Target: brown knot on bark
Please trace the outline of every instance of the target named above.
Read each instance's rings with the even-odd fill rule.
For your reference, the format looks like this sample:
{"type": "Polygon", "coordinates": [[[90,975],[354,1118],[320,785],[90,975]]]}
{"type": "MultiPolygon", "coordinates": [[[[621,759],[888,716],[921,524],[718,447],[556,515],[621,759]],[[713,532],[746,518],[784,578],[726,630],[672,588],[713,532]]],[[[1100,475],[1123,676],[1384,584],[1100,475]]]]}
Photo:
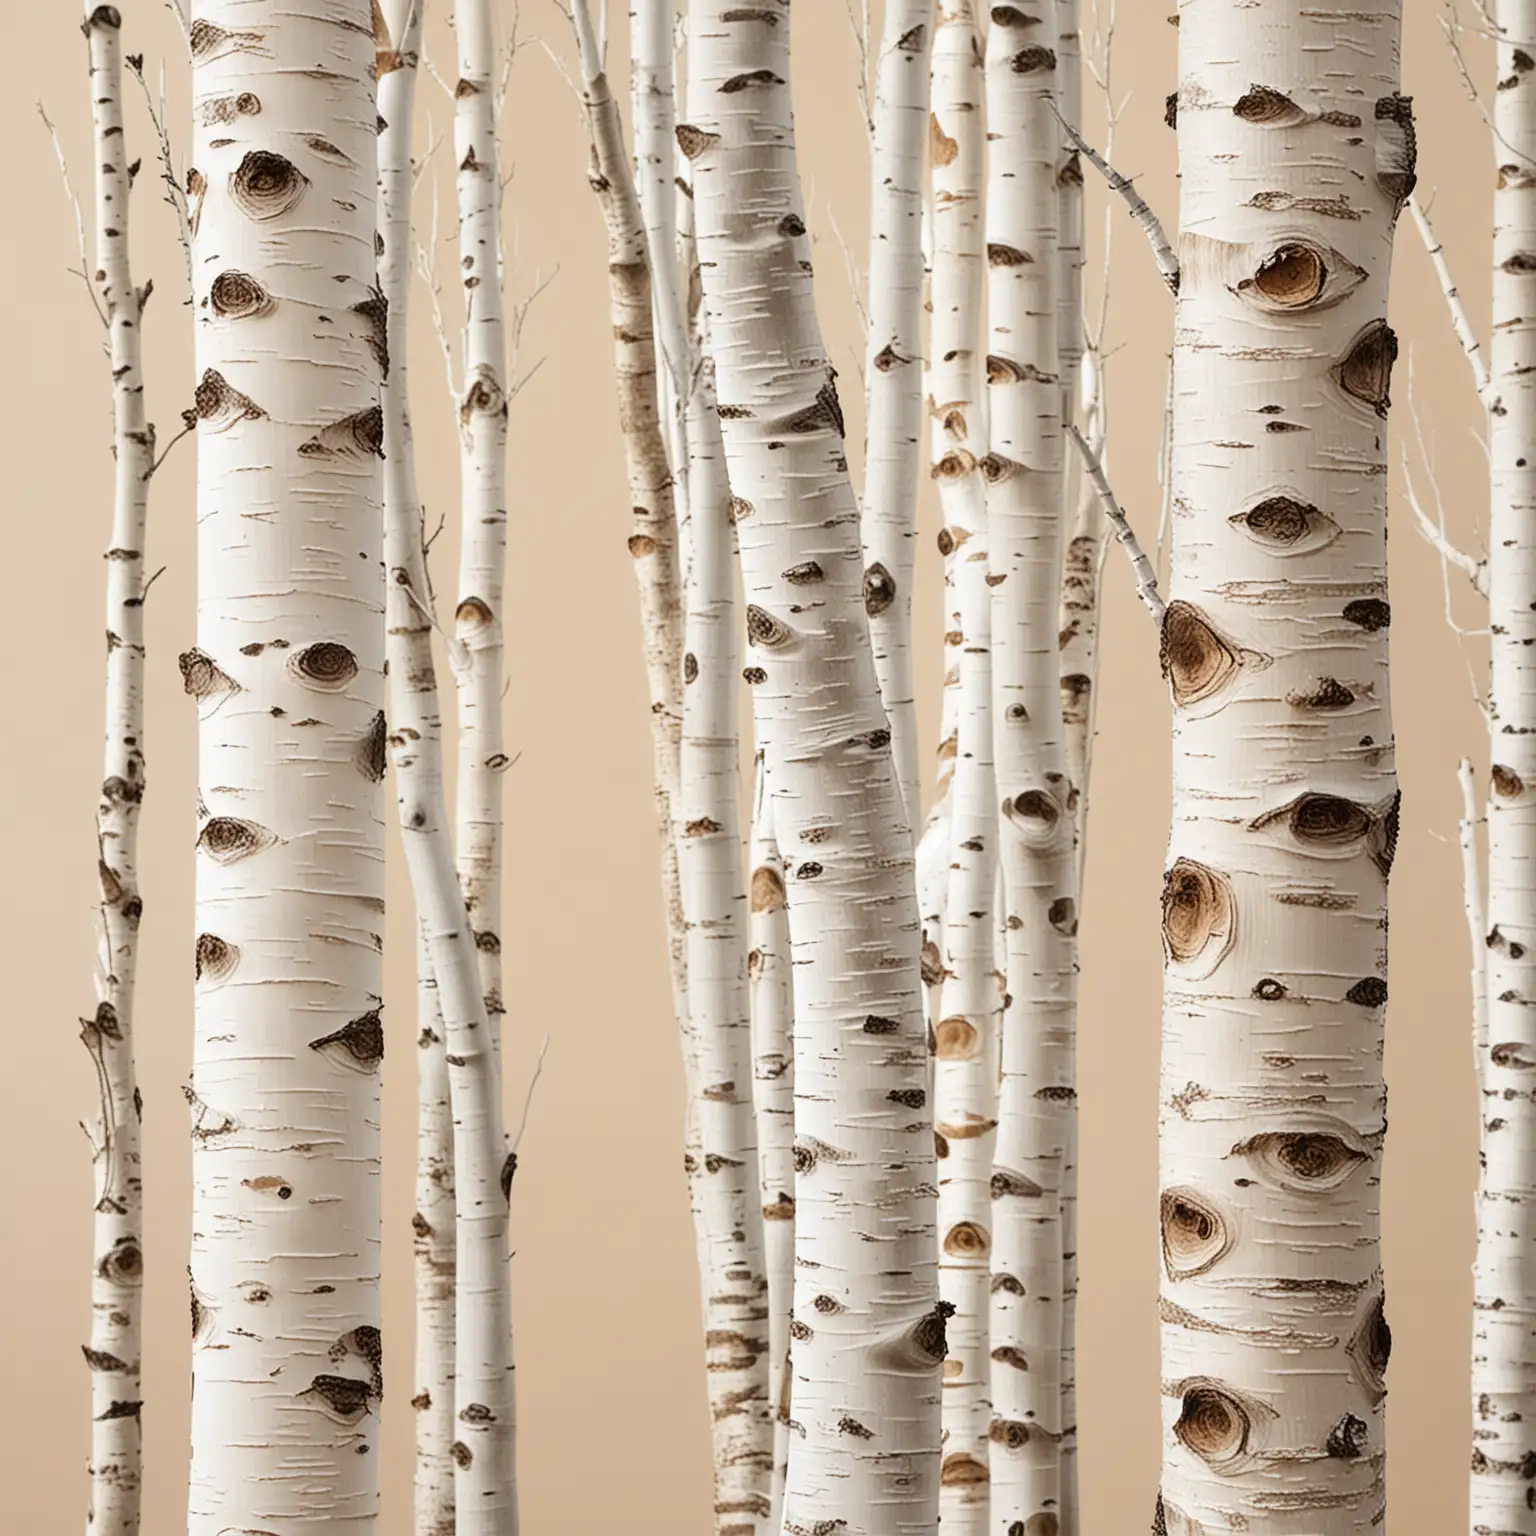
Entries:
{"type": "Polygon", "coordinates": [[[1394,203],[1394,215],[1410,197],[1416,185],[1417,142],[1411,97],[1394,92],[1377,100],[1374,110],[1376,129],[1375,162],[1377,187],[1394,203]]]}
{"type": "Polygon", "coordinates": [[[1346,1347],[1357,1380],[1373,1405],[1386,1397],[1386,1375],[1392,1347],[1392,1334],[1385,1315],[1384,1294],[1379,1288],[1368,1301],[1365,1313],[1346,1347]]]}
{"type": "Polygon", "coordinates": [[[309,1386],[299,1395],[309,1397],[321,1404],[329,1416],[344,1424],[351,1425],[357,1423],[369,1410],[370,1384],[353,1378],[321,1373],[314,1377],[309,1386]]]}
{"type": "Polygon", "coordinates": [[[1388,628],[1391,620],[1390,604],[1384,600],[1373,598],[1355,599],[1346,604],[1341,614],[1344,620],[1369,632],[1376,632],[1388,628]]]}
{"type": "Polygon", "coordinates": [[[208,369],[204,373],[194,392],[194,406],[196,418],[213,430],[222,431],[240,421],[265,419],[267,413],[251,399],[232,387],[218,370],[208,369]]]}
{"type": "Polygon", "coordinates": [[[1231,1247],[1234,1239],[1226,1220],[1214,1204],[1203,1195],[1188,1187],[1170,1187],[1160,1196],[1160,1220],[1165,1271],[1171,1280],[1188,1279],[1207,1272],[1224,1257],[1231,1247]]]}
{"type": "Polygon", "coordinates": [[[1228,521],[1241,528],[1257,543],[1277,554],[1313,553],[1332,542],[1339,532],[1337,523],[1316,507],[1285,494],[1275,494],[1266,497],[1248,510],[1234,515],[1228,521]]]}
{"type": "Polygon", "coordinates": [[[1233,107],[1234,114],[1241,119],[1254,125],[1269,126],[1293,126],[1307,120],[1307,113],[1282,91],[1272,87],[1255,84],[1241,96],[1233,107]]]}
{"type": "Polygon", "coordinates": [[[944,1236],[943,1245],[944,1252],[955,1258],[976,1259],[985,1257],[990,1251],[990,1234],[984,1226],[974,1221],[961,1221],[953,1225],[944,1236]]]}
{"type": "Polygon", "coordinates": [[[943,1018],[934,1028],[935,1054],[941,1060],[971,1060],[979,1054],[981,1047],[981,1035],[970,1022],[962,1016],[957,1015],[943,1018]]]}
{"type": "Polygon", "coordinates": [[[1265,1183],[1291,1192],[1306,1194],[1331,1192],[1341,1186],[1370,1156],[1352,1133],[1340,1134],[1310,1130],[1293,1132],[1262,1132],[1233,1146],[1231,1155],[1245,1158],[1265,1183]]]}
{"type": "Polygon", "coordinates": [[[360,316],[368,327],[364,339],[379,366],[381,378],[388,379],[390,364],[388,338],[388,299],[377,285],[370,289],[367,297],[352,307],[352,312],[360,316]]]}
{"type": "Polygon", "coordinates": [[[310,1048],[351,1069],[368,1073],[376,1070],[384,1055],[384,1033],[379,1009],[371,1009],[351,1020],[338,1031],[309,1041],[310,1048]]]}
{"type": "Polygon", "coordinates": [[[1384,320],[1374,320],[1361,330],[1352,341],[1344,357],[1330,369],[1331,376],[1346,395],[1370,407],[1379,418],[1386,419],[1390,406],[1390,387],[1392,368],[1398,356],[1398,341],[1395,333],[1384,320]]]}
{"type": "Polygon", "coordinates": [[[747,636],[750,644],[767,648],[781,647],[791,639],[791,631],[785,624],[759,605],[749,604],[747,608],[746,622],[747,636]]]}
{"type": "Polygon", "coordinates": [[[1025,1176],[1013,1171],[998,1169],[992,1175],[990,1181],[990,1196],[992,1200],[1016,1198],[1038,1198],[1043,1192],[1041,1186],[1025,1176]]]}
{"type": "Polygon", "coordinates": [[[1209,1378],[1197,1377],[1180,1384],[1181,1412],[1174,1426],[1174,1434],[1190,1451],[1215,1470],[1229,1469],[1247,1455],[1256,1426],[1253,1406],[1235,1390],[1209,1378]]]}
{"type": "Polygon", "coordinates": [[[293,163],[280,154],[267,150],[249,150],[228,180],[231,201],[246,217],[258,222],[271,222],[289,213],[302,198],[310,183],[293,163]]]}
{"type": "Polygon", "coordinates": [[[276,835],[264,827],[243,818],[222,816],[209,819],[204,825],[197,840],[198,849],[219,864],[227,866],[270,848],[278,841],[276,835]]]}
{"type": "Polygon", "coordinates": [[[240,951],[237,946],[216,935],[204,932],[198,935],[195,944],[195,980],[221,981],[231,975],[239,963],[240,951]]]}
{"type": "Polygon", "coordinates": [[[185,693],[199,700],[239,692],[239,685],[209,657],[198,649],[194,648],[181,654],[178,658],[185,693]]]}
{"type": "Polygon", "coordinates": [[[1176,707],[1187,707],[1204,702],[1231,686],[1245,666],[1267,665],[1267,658],[1241,648],[1224,638],[1196,607],[1179,599],[1167,605],[1161,629],[1160,664],[1176,707]]]}
{"type": "Polygon", "coordinates": [[[288,669],[294,678],[307,687],[324,692],[341,692],[356,678],[359,668],[355,655],[346,645],[322,641],[310,645],[295,653],[288,662],[288,669]]]}
{"type": "Polygon", "coordinates": [[[383,457],[383,418],[381,409],[376,405],[348,415],[326,426],[298,447],[297,451],[302,457],[325,460],[336,459],[357,462],[383,457]]]}
{"type": "Polygon", "coordinates": [[[236,320],[261,317],[272,312],[275,302],[265,288],[256,279],[241,271],[228,270],[218,274],[213,280],[209,292],[209,303],[214,313],[224,319],[236,320]]]}
{"type": "Polygon", "coordinates": [[[1230,882],[1225,875],[1196,861],[1180,857],[1166,873],[1162,901],[1162,920],[1165,951],[1170,962],[1184,965],[1203,959],[1206,974],[1210,974],[1230,950],[1236,931],[1236,906],[1230,882]]]}

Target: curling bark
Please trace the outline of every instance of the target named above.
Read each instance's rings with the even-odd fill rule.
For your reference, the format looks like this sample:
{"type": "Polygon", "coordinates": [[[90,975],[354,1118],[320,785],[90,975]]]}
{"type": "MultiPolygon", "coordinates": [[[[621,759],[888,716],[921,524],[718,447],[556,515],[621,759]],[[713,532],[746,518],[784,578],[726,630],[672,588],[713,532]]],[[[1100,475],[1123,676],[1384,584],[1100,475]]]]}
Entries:
{"type": "Polygon", "coordinates": [[[380,497],[382,307],[375,284],[377,153],[373,25],[366,0],[308,0],[275,19],[234,0],[197,0],[191,16],[194,140],[192,183],[197,363],[199,596],[196,645],[180,662],[200,714],[195,1043],[192,1084],[194,1209],[191,1261],[194,1384],[189,1522],[191,1536],[238,1531],[372,1533],[377,1527],[381,1367],[379,1153],[383,906],[384,642],[380,497]]]}
{"type": "Polygon", "coordinates": [[[1492,670],[1489,710],[1491,766],[1488,806],[1487,979],[1488,1051],[1483,1061],[1483,1172],[1479,1194],[1474,1309],[1471,1525],[1523,1533],[1536,1532],[1529,1471],[1536,1455],[1536,1263],[1530,1255],[1536,1206],[1536,1113],[1522,1064],[1536,1048],[1536,1026],[1520,1000],[1531,991],[1536,941],[1536,681],[1527,644],[1536,634],[1536,536],[1530,515],[1536,500],[1536,311],[1536,81],[1530,55],[1536,33],[1534,0],[1501,0],[1494,10],[1497,88],[1492,94],[1496,180],[1493,239],[1493,303],[1488,386],[1491,481],[1488,580],[1492,670]]]}
{"type": "Polygon", "coordinates": [[[784,1528],[932,1531],[937,1513],[939,1366],[946,1352],[936,1281],[932,1133],[919,988],[919,937],[912,848],[869,642],[856,502],[847,475],[841,408],[816,319],[791,121],[788,4],[744,9],[721,0],[694,0],[690,7],[690,119],[677,134],[692,164],[700,261],[746,588],[749,680],[785,870],[795,980],[796,1268],[791,1395],[792,1440],[784,1528]]]}
{"type": "Polygon", "coordinates": [[[940,0],[933,46],[930,152],[932,189],[931,332],[928,396],[932,475],[939,489],[949,572],[948,626],[959,668],[956,732],[949,797],[942,979],[934,1026],[934,1110],[939,1174],[940,1294],[952,1306],[944,1380],[940,1511],[943,1530],[969,1536],[987,1533],[990,1420],[989,1303],[992,1218],[988,1194],[996,1120],[995,1033],[999,994],[995,971],[997,844],[990,657],[991,618],[983,453],[982,306],[986,280],[983,205],[985,106],[981,43],[971,0],[940,0]]]}
{"type": "Polygon", "coordinates": [[[909,827],[916,833],[919,822],[919,781],[911,650],[912,591],[915,568],[917,491],[922,451],[923,184],[933,0],[887,0],[876,68],[871,167],[871,237],[868,280],[869,331],[866,363],[867,443],[862,534],[866,558],[865,599],[882,699],[892,732],[892,749],[909,827]]]}
{"type": "Polygon", "coordinates": [[[1001,807],[999,854],[1006,895],[1002,1070],[992,1188],[992,1528],[1056,1528],[1062,1503],[1063,1181],[1070,1148],[1076,923],[1073,799],[1066,773],[1057,630],[1063,551],[1063,467],[1057,294],[1059,285],[1057,166],[1059,131],[1052,107],[1058,61],[1049,40],[1054,4],[1039,1],[996,11],[987,39],[989,338],[990,451],[984,463],[993,597],[992,664],[996,778],[1001,807]]]}
{"type": "Polygon", "coordinates": [[[1177,118],[1181,171],[1180,273],[1175,343],[1171,597],[1162,625],[1163,664],[1174,702],[1173,824],[1163,901],[1166,978],[1160,1124],[1163,1382],[1162,1518],[1171,1532],[1245,1528],[1272,1536],[1363,1536],[1383,1519],[1387,1329],[1380,1264],[1378,1191],[1385,1127],[1382,1071],[1387,883],[1397,840],[1398,805],[1388,693],[1385,422],[1396,341],[1385,320],[1394,222],[1414,183],[1411,104],[1398,93],[1400,0],[1337,0],[1236,9],[1220,0],[1182,0],[1177,118]]]}
{"type": "Polygon", "coordinates": [[[140,1103],[134,1064],[134,1001],[142,904],[138,887],[138,821],[144,790],[144,550],[156,433],[146,418],[140,325],[151,287],[133,285],[129,245],[129,202],[135,167],[129,163],[123,128],[121,18],[114,6],[95,6],[86,16],[93,135],[95,258],[91,281],[106,324],[111,367],[114,491],[107,565],[106,620],[107,640],[104,771],[96,811],[98,890],[94,1015],[81,1021],[81,1038],[93,1060],[99,1088],[99,1112],[92,1139],[96,1173],[92,1252],[92,1309],[89,1341],[83,1349],[91,1380],[90,1510],[86,1529],[93,1536],[137,1536],[141,1490],[142,1209],[140,1103]]]}

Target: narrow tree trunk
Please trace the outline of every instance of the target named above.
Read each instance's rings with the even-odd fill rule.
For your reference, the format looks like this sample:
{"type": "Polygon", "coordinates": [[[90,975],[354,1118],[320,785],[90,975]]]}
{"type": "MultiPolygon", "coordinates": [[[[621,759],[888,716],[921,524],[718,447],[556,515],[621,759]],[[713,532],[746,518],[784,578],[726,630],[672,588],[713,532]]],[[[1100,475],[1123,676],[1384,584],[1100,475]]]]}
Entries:
{"type": "Polygon", "coordinates": [[[200,714],[196,1036],[192,1085],[194,1206],[191,1263],[194,1351],[189,1533],[200,1536],[238,1531],[372,1533],[377,1527],[381,1377],[379,1148],[383,907],[384,639],[379,465],[382,308],[375,285],[376,118],[372,16],[365,0],[327,0],[269,15],[232,0],[197,0],[192,11],[197,359],[199,586],[197,645],[181,662],[200,714]]]}
{"type": "Polygon", "coordinates": [[[1387,886],[1399,825],[1387,669],[1386,424],[1395,340],[1385,321],[1394,222],[1414,180],[1410,103],[1398,93],[1400,0],[1341,0],[1241,9],[1220,0],[1183,0],[1180,11],[1181,282],[1175,336],[1171,598],[1162,625],[1163,662],[1174,702],[1173,826],[1163,900],[1166,976],[1161,1111],[1163,1516],[1170,1532],[1244,1529],[1267,1536],[1342,1536],[1376,1530],[1384,1515],[1386,1327],[1379,1250],[1379,1183],[1385,1126],[1382,1072],[1387,886]]]}
{"type": "Polygon", "coordinates": [[[104,771],[96,813],[98,852],[98,938],[94,1017],[82,1020],[81,1036],[96,1068],[101,1101],[93,1139],[96,1172],[92,1256],[92,1320],[84,1355],[91,1374],[90,1510],[87,1528],[92,1536],[135,1536],[139,1529],[141,1484],[142,1213],[140,1103],[134,1064],[134,999],[142,902],[138,890],[138,819],[144,791],[144,550],[155,435],[145,412],[141,333],[143,309],[151,290],[133,286],[129,247],[129,201],[133,176],[123,132],[121,17],[113,6],[95,6],[85,18],[92,111],[96,241],[93,286],[107,325],[113,408],[114,497],[107,561],[106,625],[107,641],[104,771]]]}
{"type": "Polygon", "coordinates": [[[942,1526],[946,1533],[979,1536],[988,1531],[990,1422],[989,1297],[992,1220],[988,1196],[996,1116],[995,1059],[992,1040],[999,995],[995,975],[997,840],[990,664],[991,619],[982,435],[981,311],[985,287],[983,204],[985,107],[981,44],[971,0],[940,0],[934,40],[930,153],[932,169],[931,356],[928,380],[932,473],[939,489],[950,572],[948,618],[959,670],[957,736],[952,764],[941,994],[933,1034],[936,1054],[934,1104],[939,1162],[940,1292],[952,1307],[943,1388],[942,1526]]]}
{"type": "Polygon", "coordinates": [[[848,478],[838,395],[816,322],[791,119],[788,6],[768,10],[692,0],[690,118],[677,135],[693,166],[701,265],[748,604],[749,680],[772,793],[775,831],[785,860],[795,976],[796,1254],[791,1454],[784,1528],[932,1531],[937,1517],[939,1366],[946,1352],[936,1286],[932,1133],[921,1010],[913,851],[869,644],[856,504],[848,478]]]}
{"type": "Polygon", "coordinates": [[[1474,1312],[1471,1527],[1523,1533],[1536,1532],[1528,1470],[1536,1461],[1536,1262],[1530,1254],[1536,1205],[1536,1110],[1522,1064],[1536,1048],[1536,1028],[1521,1000],[1531,992],[1536,936],[1536,680],[1527,643],[1536,633],[1536,534],[1530,519],[1536,488],[1536,318],[1531,256],[1536,253],[1536,86],[1529,63],[1536,22],[1534,0],[1501,0],[1495,9],[1497,89],[1491,93],[1497,178],[1494,206],[1489,442],[1492,482],[1489,577],[1491,636],[1489,851],[1487,987],[1491,1049],[1484,1061],[1484,1162],[1480,1188],[1474,1312]]]}
{"type": "MultiPolygon", "coordinates": [[[[385,456],[384,503],[386,642],[397,804],[418,919],[417,1147],[414,1228],[416,1317],[414,1393],[416,1452],[414,1515],[416,1536],[454,1536],[455,1464],[456,1246],[454,1123],[446,1041],[450,1030],[479,1033],[456,1043],[455,1053],[473,1057],[483,1049],[485,1021],[475,953],[452,868],[453,840],[443,785],[442,726],[432,646],[432,598],[423,545],[422,514],[415,477],[407,376],[412,250],[412,121],[425,0],[390,0],[388,11],[375,13],[380,127],[379,265],[390,367],[382,393],[385,456]],[[458,974],[440,988],[433,951],[458,974]],[[442,890],[431,884],[447,872],[442,890]]],[[[477,1179],[499,1172],[499,1146],[479,1148],[477,1179]]],[[[484,1233],[500,1255],[506,1238],[484,1233]]]]}
{"type": "Polygon", "coordinates": [[[754,1058],[755,1099],[768,1297],[769,1400],[774,1422],[768,1532],[780,1531],[790,1445],[789,1360],[794,1268],[794,1115],[793,990],[783,862],[774,832],[772,800],[768,790],[762,752],[758,752],[750,850],[748,971],[754,1058]]]}
{"type": "Polygon", "coordinates": [[[1006,978],[998,1132],[992,1186],[992,1527],[1056,1530],[1062,1499],[1063,1185],[1070,1148],[1076,925],[1073,802],[1066,771],[1057,631],[1063,551],[1061,393],[1058,353],[1057,121],[1051,109],[1056,73],[1050,0],[995,10],[987,43],[990,452],[985,462],[993,606],[992,657],[997,790],[1002,805],[999,854],[1006,890],[1006,978]]]}
{"type": "Polygon", "coordinates": [[[916,513],[922,427],[923,179],[933,0],[886,0],[876,71],[871,187],[871,237],[868,280],[869,329],[866,361],[867,445],[862,534],[866,561],[865,600],[883,702],[892,732],[892,748],[908,823],[915,835],[920,815],[916,716],[911,663],[912,593],[915,569],[916,513]]]}

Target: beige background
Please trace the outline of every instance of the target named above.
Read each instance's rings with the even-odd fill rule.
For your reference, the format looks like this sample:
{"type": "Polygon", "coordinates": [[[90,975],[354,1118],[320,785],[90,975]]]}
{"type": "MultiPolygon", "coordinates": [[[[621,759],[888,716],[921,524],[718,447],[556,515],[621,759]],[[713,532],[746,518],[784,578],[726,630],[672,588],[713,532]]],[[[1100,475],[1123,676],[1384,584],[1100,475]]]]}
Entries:
{"type": "MultiPolygon", "coordinates": [[[[514,406],[509,739],[522,758],[508,777],[508,1102],[514,1121],[541,1037],[551,1045],[525,1140],[515,1202],[522,1496],[530,1532],[708,1530],[707,1444],[691,1242],[679,1162],[680,1073],[667,996],[649,806],[646,718],[602,275],[603,241],[574,100],[541,46],[519,53],[508,110],[510,282],[519,295],[559,268],[523,330],[522,366],[544,365],[514,406]]],[[[0,80],[8,229],[0,250],[0,417],[8,555],[0,595],[6,738],[0,757],[0,970],[7,1027],[0,1081],[0,1525],[28,1536],[77,1532],[83,1520],[90,1169],[76,1120],[91,1113],[93,1078],[74,1021],[91,1009],[92,824],[101,718],[101,559],[109,512],[108,395],[98,327],[77,276],[71,218],[33,101],[49,107],[79,177],[89,172],[84,45],[66,4],[9,6],[0,80]]],[[[1396,698],[1406,822],[1395,878],[1389,1060],[1393,1117],[1384,1196],[1392,1325],[1391,1487],[1399,1531],[1449,1530],[1461,1522],[1468,1451],[1466,1368],[1475,1135],[1453,773],[1458,752],[1484,753],[1470,689],[1484,662],[1445,629],[1440,571],[1398,498],[1393,508],[1396,698]]],[[[1083,939],[1081,1424],[1087,1528],[1097,1536],[1146,1528],[1157,1469],[1155,1133],[1160,958],[1157,911],[1167,810],[1167,711],[1150,630],[1113,558],[1083,939]]],[[[194,715],[174,663],[193,635],[192,454],[181,446],[157,483],[149,553],[165,570],[150,599],[149,774],[139,1058],[146,1107],[148,1531],[171,1532],[183,1518],[189,1339],[185,1282],[189,1185],[184,1083],[190,1060],[194,715]]],[[[852,38],[840,0],[800,0],[795,87],[824,318],[851,405],[860,351],[842,241],[862,252],[867,198],[852,38]]],[[[393,865],[386,1118],[386,1536],[409,1531],[413,1039],[406,885],[393,865]]],[[[1490,146],[1424,0],[1409,0],[1404,84],[1418,99],[1422,172],[1474,316],[1486,327],[1490,146]]],[[[1129,512],[1150,537],[1171,306],[1139,238],[1117,206],[1111,324],[1114,476],[1129,512]]],[[[1421,247],[1405,220],[1395,283],[1394,322],[1417,356],[1417,397],[1455,526],[1481,525],[1485,478],[1473,397],[1421,247]]],[[[1116,51],[1116,91],[1130,91],[1115,158],[1174,223],[1173,137],[1161,120],[1176,73],[1171,0],[1124,0],[1116,51]]],[[[193,383],[180,256],[153,178],[153,146],[138,108],[137,272],[158,284],[149,320],[151,412],[168,435],[193,383]]],[[[454,505],[455,449],[440,360],[418,286],[414,383],[424,493],[433,516],[454,505]]],[[[159,0],[126,0],[129,47],[168,61],[174,126],[184,144],[180,35],[159,0]]],[[[927,742],[933,741],[940,627],[932,509],[926,507],[919,617],[927,742]]],[[[522,34],[570,57],[566,23],[552,0],[525,0],[522,34]]],[[[1411,442],[1407,357],[1398,367],[1394,438],[1411,442]]],[[[450,122],[447,96],[424,77],[421,102],[440,134],[450,122]]],[[[440,586],[452,587],[452,530],[434,552],[440,586]]],[[[441,13],[429,29],[437,57],[451,57],[441,13]]],[[[613,4],[614,55],[624,53],[623,5],[613,4]]],[[[1482,618],[1458,588],[1455,606],[1467,625],[1482,618]]],[[[1087,119],[1102,140],[1102,97],[1087,119]]]]}

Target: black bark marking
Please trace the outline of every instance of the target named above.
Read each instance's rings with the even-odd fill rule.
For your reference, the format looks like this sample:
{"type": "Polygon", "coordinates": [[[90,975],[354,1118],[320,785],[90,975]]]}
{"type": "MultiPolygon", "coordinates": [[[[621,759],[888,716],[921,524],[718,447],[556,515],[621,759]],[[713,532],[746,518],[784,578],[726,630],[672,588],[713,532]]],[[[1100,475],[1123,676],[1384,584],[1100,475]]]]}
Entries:
{"type": "Polygon", "coordinates": [[[1234,1239],[1227,1222],[1216,1206],[1203,1195],[1189,1188],[1175,1187],[1164,1191],[1160,1198],[1160,1218],[1164,1264],[1170,1280],[1188,1279],[1207,1272],[1217,1264],[1231,1248],[1234,1239]]]}
{"type": "Polygon", "coordinates": [[[246,153],[239,166],[229,177],[229,189],[232,202],[248,218],[257,222],[269,222],[281,218],[291,211],[303,197],[311,182],[293,163],[280,154],[267,150],[253,150],[246,153]]]}

